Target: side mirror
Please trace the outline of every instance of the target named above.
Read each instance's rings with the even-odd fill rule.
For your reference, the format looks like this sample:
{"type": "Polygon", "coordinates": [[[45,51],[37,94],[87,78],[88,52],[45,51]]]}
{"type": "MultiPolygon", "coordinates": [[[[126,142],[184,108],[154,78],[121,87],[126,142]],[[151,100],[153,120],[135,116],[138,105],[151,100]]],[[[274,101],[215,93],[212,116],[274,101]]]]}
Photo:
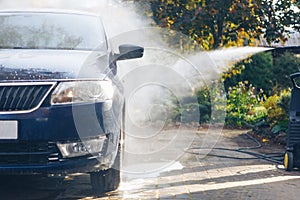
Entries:
{"type": "Polygon", "coordinates": [[[144,52],[144,48],[143,47],[127,44],[123,44],[125,45],[120,45],[119,48],[120,54],[116,54],[116,61],[123,60],[139,58],[143,57],[144,52]]]}

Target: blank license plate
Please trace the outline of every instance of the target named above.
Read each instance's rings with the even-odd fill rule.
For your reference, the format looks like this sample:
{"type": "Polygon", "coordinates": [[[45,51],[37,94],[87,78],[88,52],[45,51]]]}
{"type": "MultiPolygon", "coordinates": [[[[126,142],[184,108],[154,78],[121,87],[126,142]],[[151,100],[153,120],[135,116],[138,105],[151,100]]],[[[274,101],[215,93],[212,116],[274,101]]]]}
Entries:
{"type": "Polygon", "coordinates": [[[17,139],[18,137],[18,122],[16,121],[0,121],[0,139],[17,139]]]}

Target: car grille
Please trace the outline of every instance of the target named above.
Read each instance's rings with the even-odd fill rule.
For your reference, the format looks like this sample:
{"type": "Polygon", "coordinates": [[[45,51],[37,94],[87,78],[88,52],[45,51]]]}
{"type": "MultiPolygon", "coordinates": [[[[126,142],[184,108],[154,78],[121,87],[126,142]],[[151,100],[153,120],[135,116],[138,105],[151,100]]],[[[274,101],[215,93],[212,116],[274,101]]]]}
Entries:
{"type": "Polygon", "coordinates": [[[31,111],[34,109],[38,108],[42,102],[46,97],[52,88],[54,84],[55,83],[25,83],[27,84],[22,83],[24,84],[0,84],[0,112],[10,112],[27,111],[31,111]]]}
{"type": "Polygon", "coordinates": [[[59,161],[60,157],[61,157],[58,149],[55,143],[39,142],[13,142],[9,143],[5,142],[7,143],[0,143],[0,165],[18,165],[22,164],[24,165],[47,164],[59,161]]]}

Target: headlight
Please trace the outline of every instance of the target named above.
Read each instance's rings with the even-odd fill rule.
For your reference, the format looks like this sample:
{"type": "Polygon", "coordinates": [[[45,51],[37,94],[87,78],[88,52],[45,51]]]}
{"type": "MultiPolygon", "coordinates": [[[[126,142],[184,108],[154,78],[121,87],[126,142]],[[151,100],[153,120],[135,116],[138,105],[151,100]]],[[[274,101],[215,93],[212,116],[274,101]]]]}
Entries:
{"type": "Polygon", "coordinates": [[[102,102],[107,100],[112,99],[114,91],[112,84],[112,82],[108,80],[105,80],[101,81],[81,81],[63,82],[59,83],[59,84],[56,88],[52,94],[51,99],[51,104],[53,105],[60,104],[73,103],[96,102],[102,102]]]}
{"type": "Polygon", "coordinates": [[[92,154],[101,152],[106,138],[105,136],[104,136],[97,139],[86,140],[83,142],[77,142],[61,143],[57,143],[57,145],[63,157],[63,158],[67,158],[83,156],[88,154],[92,154]]]}

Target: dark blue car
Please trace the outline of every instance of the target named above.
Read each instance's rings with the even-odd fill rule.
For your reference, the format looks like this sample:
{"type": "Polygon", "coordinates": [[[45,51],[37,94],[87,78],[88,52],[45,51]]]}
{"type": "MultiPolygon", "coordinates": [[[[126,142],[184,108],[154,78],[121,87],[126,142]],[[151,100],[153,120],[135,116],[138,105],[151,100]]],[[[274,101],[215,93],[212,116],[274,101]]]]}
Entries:
{"type": "Polygon", "coordinates": [[[120,45],[118,54],[112,52],[102,24],[100,18],[94,15],[84,13],[37,11],[0,12],[0,170],[0,174],[4,175],[19,174],[54,174],[79,173],[90,173],[93,189],[99,193],[116,189],[120,181],[120,160],[123,134],[124,99],[122,94],[123,88],[117,77],[117,61],[126,59],[139,58],[143,56],[143,48],[131,45],[120,45]]]}

